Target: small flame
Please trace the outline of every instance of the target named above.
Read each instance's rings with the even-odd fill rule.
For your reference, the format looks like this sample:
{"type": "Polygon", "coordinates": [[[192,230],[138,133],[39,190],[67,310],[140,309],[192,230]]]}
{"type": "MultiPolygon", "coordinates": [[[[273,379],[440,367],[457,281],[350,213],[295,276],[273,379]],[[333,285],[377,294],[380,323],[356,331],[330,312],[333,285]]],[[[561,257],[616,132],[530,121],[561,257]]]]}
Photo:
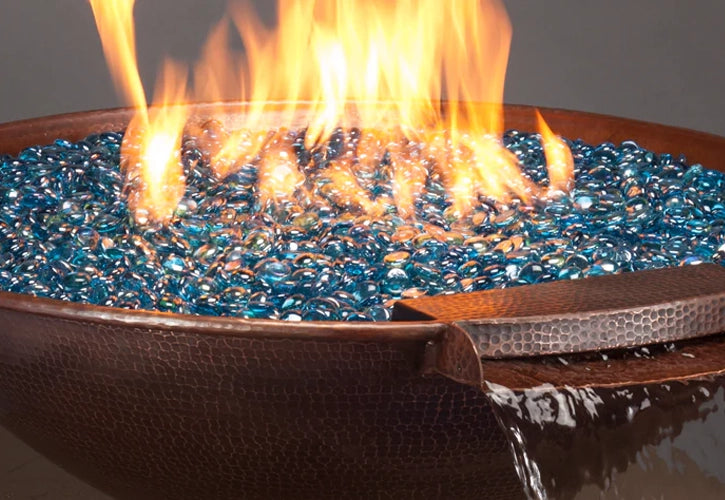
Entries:
{"type": "Polygon", "coordinates": [[[293,199],[295,192],[304,185],[305,178],[297,166],[296,156],[291,143],[287,138],[283,137],[274,141],[265,154],[265,161],[260,165],[258,186],[259,194],[259,200],[261,204],[274,203],[287,199],[293,199]]]}
{"type": "Polygon", "coordinates": [[[542,144],[544,149],[549,179],[549,192],[552,193],[567,191],[570,180],[573,178],[574,163],[571,151],[564,141],[564,140],[554,134],[543,118],[540,112],[536,111],[538,129],[542,137],[542,144]]]}
{"type": "Polygon", "coordinates": [[[422,156],[420,148],[411,143],[401,146],[393,143],[390,147],[390,159],[393,169],[393,196],[399,214],[406,219],[414,216],[415,203],[424,192],[426,183],[429,173],[425,160],[422,156]]]}
{"type": "MultiPolygon", "coordinates": [[[[306,127],[304,144],[308,149],[320,147],[339,129],[361,131],[354,147],[315,175],[324,183],[321,194],[350,210],[378,214],[394,206],[402,217],[412,217],[430,175],[439,175],[447,189],[454,216],[464,216],[474,210],[481,196],[506,201],[516,198],[526,201],[545,194],[522,174],[515,157],[503,145],[503,90],[512,29],[500,0],[279,0],[277,25],[271,29],[258,20],[246,2],[230,6],[231,19],[246,49],[243,55],[229,49],[230,24],[225,18],[213,29],[194,69],[189,99],[212,102],[234,99],[246,102],[238,132],[214,134],[205,141],[211,165],[221,178],[249,162],[259,167],[258,202],[272,204],[294,195],[306,182],[297,166],[292,145],[282,140],[282,130],[306,127]],[[371,170],[391,168],[392,199],[370,196],[371,170]]],[[[167,220],[184,189],[177,156],[186,114],[170,104],[186,100],[185,71],[168,65],[164,73],[167,84],[155,98],[159,111],[149,113],[136,66],[132,12],[134,0],[91,0],[103,45],[118,87],[137,111],[126,151],[135,153],[141,176],[137,208],[157,220],[167,220]]],[[[565,189],[572,173],[571,155],[565,143],[554,135],[538,116],[550,174],[549,193],[565,189]]]]}

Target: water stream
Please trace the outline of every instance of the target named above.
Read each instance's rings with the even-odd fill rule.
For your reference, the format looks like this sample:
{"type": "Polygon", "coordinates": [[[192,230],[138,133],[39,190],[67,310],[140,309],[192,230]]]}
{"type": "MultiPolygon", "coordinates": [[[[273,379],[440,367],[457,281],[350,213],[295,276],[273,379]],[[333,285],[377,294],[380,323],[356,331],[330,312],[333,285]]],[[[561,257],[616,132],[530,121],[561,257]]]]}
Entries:
{"type": "Polygon", "coordinates": [[[725,376],[683,382],[660,383],[622,388],[591,388],[555,387],[549,384],[516,391],[488,381],[488,392],[500,423],[509,440],[517,473],[528,498],[539,500],[598,499],[672,499],[687,498],[708,499],[725,498],[725,376]]]}

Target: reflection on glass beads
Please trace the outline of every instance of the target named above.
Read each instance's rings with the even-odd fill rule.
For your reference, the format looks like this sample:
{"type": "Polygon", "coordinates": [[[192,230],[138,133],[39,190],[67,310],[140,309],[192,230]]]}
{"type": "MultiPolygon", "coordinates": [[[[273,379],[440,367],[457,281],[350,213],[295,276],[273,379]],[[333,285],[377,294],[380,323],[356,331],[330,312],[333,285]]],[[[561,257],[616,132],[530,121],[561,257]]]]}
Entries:
{"type": "MultiPolygon", "coordinates": [[[[169,226],[140,225],[129,212],[120,165],[121,133],[102,133],[74,143],[60,139],[48,146],[27,148],[16,157],[0,156],[0,288],[7,291],[108,306],[194,314],[306,321],[389,321],[394,300],[433,294],[466,292],[670,266],[694,265],[706,262],[725,264],[725,174],[687,163],[685,158],[645,151],[632,141],[592,146],[580,141],[569,142],[575,161],[575,178],[569,194],[527,205],[515,199],[504,205],[484,198],[467,218],[455,215],[434,165],[427,165],[425,190],[415,204],[415,216],[402,218],[389,201],[392,191],[387,160],[382,158],[379,175],[360,169],[358,181],[372,201],[379,199],[386,210],[375,216],[345,212],[336,199],[340,194],[321,176],[308,176],[306,189],[316,197],[299,196],[275,203],[260,203],[254,192],[259,170],[254,162],[243,165],[223,179],[216,178],[193,138],[186,138],[182,155],[188,188],[169,226]]],[[[520,159],[522,170],[533,183],[547,184],[547,175],[538,135],[508,131],[502,143],[520,159]]],[[[336,143],[308,151],[296,140],[299,168],[305,172],[323,171],[346,139],[342,132],[334,135],[336,143]]]]}

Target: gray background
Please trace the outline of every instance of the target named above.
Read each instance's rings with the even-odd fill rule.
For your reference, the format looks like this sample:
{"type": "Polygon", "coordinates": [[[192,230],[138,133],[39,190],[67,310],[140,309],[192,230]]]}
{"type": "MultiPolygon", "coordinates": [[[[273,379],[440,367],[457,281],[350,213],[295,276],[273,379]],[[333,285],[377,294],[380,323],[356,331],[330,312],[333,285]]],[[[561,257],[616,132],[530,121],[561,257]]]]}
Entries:
{"type": "MultiPolygon", "coordinates": [[[[514,31],[506,95],[508,102],[594,111],[693,128],[725,135],[725,3],[721,0],[678,1],[674,0],[506,0],[514,31]]],[[[117,106],[123,104],[115,95],[103,58],[90,8],[85,0],[0,0],[0,122],[58,113],[117,106]]],[[[189,62],[196,58],[207,30],[222,16],[227,0],[137,0],[136,14],[139,57],[142,77],[149,88],[164,53],[189,62]]],[[[51,498],[104,498],[68,476],[0,429],[0,499],[51,498]]],[[[256,0],[268,20],[273,17],[272,1],[256,0]]]]}

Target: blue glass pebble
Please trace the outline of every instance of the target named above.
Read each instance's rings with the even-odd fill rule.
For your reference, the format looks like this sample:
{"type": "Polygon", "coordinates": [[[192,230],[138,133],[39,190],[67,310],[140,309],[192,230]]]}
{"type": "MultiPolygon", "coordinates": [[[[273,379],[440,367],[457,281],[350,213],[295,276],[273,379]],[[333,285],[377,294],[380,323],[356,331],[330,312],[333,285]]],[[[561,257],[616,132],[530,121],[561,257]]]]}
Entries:
{"type": "MultiPolygon", "coordinates": [[[[634,143],[588,145],[580,141],[571,142],[576,174],[571,191],[526,206],[519,199],[508,205],[480,197],[470,216],[451,207],[443,181],[426,170],[426,188],[415,205],[414,217],[400,218],[392,201],[391,168],[385,161],[375,169],[354,168],[360,187],[385,210],[375,216],[341,212],[340,191],[313,174],[342,152],[351,136],[341,131],[318,153],[308,151],[300,141],[295,148],[311,190],[279,203],[259,204],[255,194],[259,165],[250,162],[220,182],[194,137],[185,137],[181,159],[187,179],[186,191],[169,226],[134,221],[127,194],[131,187],[119,165],[122,134],[114,132],[95,134],[78,143],[60,139],[48,146],[28,148],[15,157],[0,160],[0,288],[20,293],[118,307],[153,309],[175,313],[271,318],[293,321],[383,321],[390,320],[393,300],[437,294],[465,292],[653,268],[714,262],[725,265],[725,175],[671,154],[655,154],[634,143]]],[[[539,136],[507,131],[502,142],[519,159],[523,173],[533,182],[545,186],[549,180],[539,136]]]]}

